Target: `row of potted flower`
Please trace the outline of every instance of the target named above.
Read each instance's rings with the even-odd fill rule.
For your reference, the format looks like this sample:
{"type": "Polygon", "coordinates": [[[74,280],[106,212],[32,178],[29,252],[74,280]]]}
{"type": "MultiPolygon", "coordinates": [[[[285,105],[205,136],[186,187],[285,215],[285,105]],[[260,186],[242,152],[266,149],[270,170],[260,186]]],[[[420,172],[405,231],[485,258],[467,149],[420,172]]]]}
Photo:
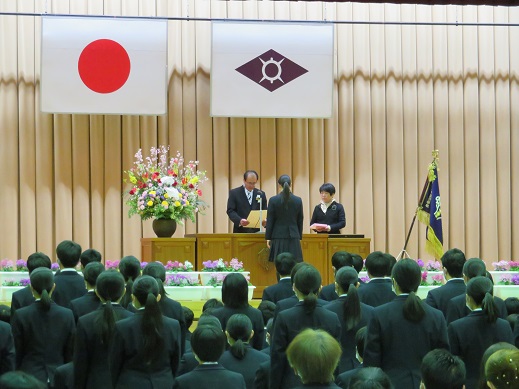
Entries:
{"type": "MultiPolygon", "coordinates": [[[[437,272],[433,272],[423,271],[420,286],[441,286],[444,282],[444,277],[443,273],[437,272]]],[[[495,278],[493,282],[497,285],[514,285],[519,286],[519,273],[514,274],[508,274],[498,275],[497,281],[495,278]]],[[[369,277],[362,272],[360,278],[364,282],[369,282],[369,277]]]]}

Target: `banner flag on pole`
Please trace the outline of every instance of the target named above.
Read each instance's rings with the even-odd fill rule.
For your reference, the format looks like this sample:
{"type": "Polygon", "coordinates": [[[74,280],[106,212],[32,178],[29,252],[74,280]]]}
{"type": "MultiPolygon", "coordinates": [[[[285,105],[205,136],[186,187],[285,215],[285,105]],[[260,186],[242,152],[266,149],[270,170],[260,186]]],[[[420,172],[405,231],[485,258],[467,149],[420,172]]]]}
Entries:
{"type": "Polygon", "coordinates": [[[167,20],[146,20],[115,18],[83,17],[43,16],[42,22],[41,77],[41,108],[42,112],[65,113],[151,115],[165,114],[167,109],[166,99],[167,87],[167,20]]]}
{"type": "Polygon", "coordinates": [[[420,199],[417,211],[418,220],[427,226],[426,231],[426,251],[432,255],[437,259],[441,258],[443,254],[443,243],[442,220],[440,195],[437,163],[438,157],[438,151],[433,151],[434,160],[429,166],[428,178],[420,199]]]}
{"type": "Polygon", "coordinates": [[[230,22],[212,22],[211,103],[211,116],[242,117],[304,118],[328,118],[332,116],[334,33],[333,24],[315,23],[302,24],[288,23],[230,22]]]}

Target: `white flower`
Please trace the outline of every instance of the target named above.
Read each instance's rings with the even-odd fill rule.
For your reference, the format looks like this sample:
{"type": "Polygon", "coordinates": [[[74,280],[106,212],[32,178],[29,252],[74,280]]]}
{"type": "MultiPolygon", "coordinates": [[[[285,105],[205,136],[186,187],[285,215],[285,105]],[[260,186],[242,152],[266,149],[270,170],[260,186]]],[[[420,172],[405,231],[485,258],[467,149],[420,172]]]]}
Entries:
{"type": "Polygon", "coordinates": [[[170,198],[175,199],[179,199],[182,197],[178,190],[174,188],[165,188],[165,190],[170,198]]]}
{"type": "Polygon", "coordinates": [[[174,181],[175,181],[173,177],[167,176],[165,176],[160,178],[161,183],[165,186],[169,186],[173,185],[174,181]]]}

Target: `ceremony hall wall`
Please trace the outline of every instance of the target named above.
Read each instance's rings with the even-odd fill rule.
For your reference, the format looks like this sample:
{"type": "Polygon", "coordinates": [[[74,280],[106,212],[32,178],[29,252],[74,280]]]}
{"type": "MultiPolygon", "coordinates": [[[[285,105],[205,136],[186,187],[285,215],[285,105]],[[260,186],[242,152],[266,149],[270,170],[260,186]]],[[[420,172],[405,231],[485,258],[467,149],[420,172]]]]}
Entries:
{"type": "MultiPolygon", "coordinates": [[[[275,194],[278,175],[287,173],[293,178],[293,192],[303,198],[306,226],[319,199],[319,187],[324,181],[335,183],[337,200],[345,205],[347,217],[346,233],[357,233],[372,238],[372,250],[388,251],[396,256],[403,247],[432,158],[431,150],[439,150],[439,175],[445,248],[460,247],[470,257],[481,257],[487,261],[519,259],[519,82],[519,26],[485,26],[476,24],[519,23],[519,7],[451,6],[264,1],[170,0],[24,0],[0,2],[0,63],[0,258],[18,259],[38,250],[55,257],[54,248],[59,241],[72,238],[84,248],[95,247],[110,261],[131,254],[140,256],[140,237],[153,237],[151,221],[142,223],[138,217],[128,218],[124,198],[123,171],[131,167],[137,150],[163,144],[181,152],[187,160],[198,160],[210,179],[203,187],[203,198],[210,206],[204,215],[178,229],[174,238],[189,233],[231,232],[226,212],[228,190],[241,184],[243,170],[256,169],[260,176],[258,185],[269,197],[275,194]],[[40,13],[209,18],[321,20],[378,22],[374,24],[335,23],[335,78],[333,118],[327,120],[234,118],[210,118],[211,25],[209,21],[168,21],[168,113],[164,116],[141,116],[45,114],[40,112],[40,16],[9,16],[4,13],[40,13]],[[414,22],[473,23],[469,26],[419,25],[414,22]],[[391,21],[410,23],[406,25],[379,24],[391,21]]],[[[406,251],[415,258],[432,259],[424,250],[425,226],[416,224],[406,251]]]]}

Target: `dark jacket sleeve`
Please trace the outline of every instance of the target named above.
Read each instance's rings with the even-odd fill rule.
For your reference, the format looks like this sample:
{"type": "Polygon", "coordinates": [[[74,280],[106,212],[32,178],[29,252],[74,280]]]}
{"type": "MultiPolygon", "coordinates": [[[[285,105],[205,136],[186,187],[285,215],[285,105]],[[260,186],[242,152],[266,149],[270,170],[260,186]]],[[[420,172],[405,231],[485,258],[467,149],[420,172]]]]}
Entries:
{"type": "Polygon", "coordinates": [[[330,224],[330,230],[332,231],[339,230],[345,227],[346,225],[346,221],[345,212],[344,208],[342,204],[336,203],[337,209],[337,222],[330,224]]]}
{"type": "Polygon", "coordinates": [[[299,208],[297,221],[299,233],[299,239],[302,240],[303,227],[304,215],[302,201],[300,197],[299,199],[299,208]]]}
{"type": "Polygon", "coordinates": [[[229,192],[229,195],[227,203],[227,213],[229,217],[230,220],[235,224],[239,224],[239,223],[242,218],[237,212],[238,207],[237,202],[237,193],[234,189],[229,192]]]}

